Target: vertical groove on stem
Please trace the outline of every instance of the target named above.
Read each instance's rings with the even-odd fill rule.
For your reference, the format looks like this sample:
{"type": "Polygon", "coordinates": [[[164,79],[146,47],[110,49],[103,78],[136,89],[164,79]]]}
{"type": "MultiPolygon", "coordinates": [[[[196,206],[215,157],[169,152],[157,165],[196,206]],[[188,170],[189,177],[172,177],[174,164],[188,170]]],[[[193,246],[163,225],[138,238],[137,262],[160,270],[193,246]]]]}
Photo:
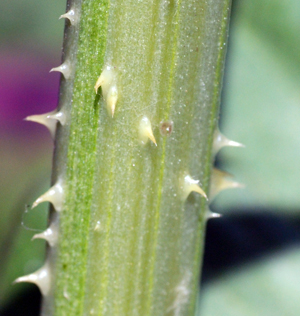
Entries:
{"type": "Polygon", "coordinates": [[[57,254],[49,252],[51,261],[55,268],[53,279],[54,302],[45,300],[44,315],[159,316],[173,315],[180,316],[193,314],[199,276],[199,267],[202,255],[205,224],[204,216],[207,206],[202,196],[191,193],[186,200],[182,199],[185,176],[190,175],[207,191],[211,166],[211,141],[217,118],[224,59],[230,1],[226,0],[81,0],[73,0],[67,6],[76,6],[81,13],[81,19],[77,26],[67,26],[64,58],[73,58],[74,73],[69,81],[61,79],[60,105],[67,114],[67,126],[59,129],[57,135],[53,180],[62,177],[64,182],[65,198],[63,210],[60,214],[60,233],[57,254]],[[94,86],[104,66],[113,66],[118,92],[118,98],[114,118],[107,112],[101,89],[95,95],[94,86]],[[142,146],[139,136],[140,122],[146,116],[151,123],[157,146],[150,142],[142,146]],[[168,137],[160,132],[160,122],[170,122],[174,123],[172,132],[168,137]]]}

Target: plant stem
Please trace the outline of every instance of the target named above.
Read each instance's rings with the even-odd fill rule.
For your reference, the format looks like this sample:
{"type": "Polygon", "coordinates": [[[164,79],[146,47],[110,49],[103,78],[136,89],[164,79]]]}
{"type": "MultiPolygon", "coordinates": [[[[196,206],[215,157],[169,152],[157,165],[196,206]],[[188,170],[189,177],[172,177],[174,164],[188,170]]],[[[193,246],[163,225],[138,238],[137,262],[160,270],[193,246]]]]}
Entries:
{"type": "Polygon", "coordinates": [[[57,130],[53,181],[62,180],[65,193],[63,209],[59,214],[59,246],[47,252],[52,271],[51,283],[51,294],[44,299],[43,315],[152,316],[175,315],[193,315],[199,279],[199,269],[202,256],[207,204],[203,196],[192,193],[185,198],[185,175],[200,181],[200,185],[207,193],[212,162],[211,145],[217,120],[230,6],[230,0],[142,0],[75,0],[69,2],[68,7],[74,8],[80,19],[76,25],[70,25],[67,21],[64,60],[70,61],[72,72],[70,79],[61,80],[60,107],[67,117],[67,124],[57,130]],[[107,111],[104,88],[95,94],[94,85],[105,66],[112,66],[118,90],[118,99],[113,119],[107,111]],[[146,116],[151,123],[157,146],[150,142],[142,144],[139,137],[141,120],[146,116]],[[163,127],[173,122],[171,135],[163,127]]]}

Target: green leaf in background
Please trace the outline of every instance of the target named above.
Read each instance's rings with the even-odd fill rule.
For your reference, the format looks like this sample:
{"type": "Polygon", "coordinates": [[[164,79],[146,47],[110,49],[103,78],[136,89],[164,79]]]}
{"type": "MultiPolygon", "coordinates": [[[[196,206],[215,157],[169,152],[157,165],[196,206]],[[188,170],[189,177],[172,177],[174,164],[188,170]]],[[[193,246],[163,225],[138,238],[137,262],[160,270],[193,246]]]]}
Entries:
{"type": "Polygon", "coordinates": [[[197,316],[256,316],[260,315],[267,316],[298,316],[300,309],[299,291],[300,277],[300,250],[299,247],[274,255],[254,264],[235,268],[234,270],[204,287],[201,293],[201,298],[199,311],[197,316]]]}
{"type": "Polygon", "coordinates": [[[243,1],[235,2],[237,8],[236,15],[233,19],[230,32],[229,66],[225,80],[225,92],[222,128],[225,135],[246,145],[246,149],[224,149],[221,154],[225,170],[235,175],[238,180],[246,185],[246,190],[233,190],[221,193],[215,204],[217,210],[229,211],[237,207],[267,207],[275,210],[280,209],[298,210],[300,203],[300,170],[299,166],[300,148],[300,91],[299,87],[300,69],[300,39],[299,35],[300,19],[300,1],[243,1]]]}
{"type": "MultiPolygon", "coordinates": [[[[232,22],[230,34],[229,63],[226,71],[221,130],[227,136],[246,145],[246,149],[223,149],[221,156],[225,169],[235,175],[237,180],[247,185],[245,190],[231,190],[221,193],[215,203],[216,209],[226,211],[245,206],[253,207],[262,206],[288,211],[299,210],[300,194],[300,170],[299,166],[300,148],[300,91],[299,87],[300,73],[300,0],[281,1],[277,0],[240,0],[235,2],[236,14],[232,22]]],[[[300,254],[298,248],[261,262],[239,268],[203,288],[204,297],[201,301],[201,316],[262,316],[299,315],[300,254]]],[[[35,52],[52,50],[60,54],[58,43],[61,43],[63,22],[57,19],[65,11],[65,0],[44,1],[32,0],[4,0],[1,4],[0,17],[1,43],[20,50],[33,44],[35,52]]],[[[9,160],[13,166],[18,166],[21,161],[12,159],[17,152],[8,157],[4,155],[6,148],[1,147],[1,183],[0,238],[6,236],[14,212],[20,215],[24,210],[24,204],[32,202],[39,192],[34,192],[22,203],[18,198],[26,187],[30,174],[40,174],[44,167],[28,169],[28,165],[24,164],[18,168],[9,169],[4,162],[9,160]]],[[[0,271],[1,279],[0,293],[1,303],[21,289],[23,285],[11,286],[11,282],[17,277],[33,271],[43,259],[44,241],[30,241],[33,233],[21,227],[21,220],[14,222],[19,232],[13,244],[13,248],[4,269],[0,271]]],[[[31,212],[42,216],[36,221],[27,223],[29,227],[41,228],[45,221],[43,210],[36,209],[31,212]]],[[[46,191],[44,186],[39,193],[46,191]]],[[[45,183],[51,181],[45,178],[45,183]]],[[[47,209],[47,203],[42,208],[47,209]]]]}
{"type": "Polygon", "coordinates": [[[59,16],[65,12],[66,1],[62,0],[41,1],[33,0],[1,0],[0,21],[0,28],[1,30],[0,37],[2,49],[6,46],[11,46],[15,47],[16,51],[21,51],[27,48],[38,51],[46,51],[48,50],[55,51],[55,47],[57,42],[62,40],[62,29],[64,24],[64,20],[58,21],[59,16]]]}
{"type": "MultiPolygon", "coordinates": [[[[36,62],[36,68],[41,72],[40,65],[46,60],[56,61],[55,56],[60,60],[60,50],[63,34],[64,20],[58,21],[59,16],[65,12],[66,1],[56,0],[49,1],[27,0],[3,0],[0,5],[0,36],[2,64],[7,65],[6,69],[1,68],[1,77],[9,91],[2,88],[0,106],[1,117],[0,136],[0,291],[0,309],[25,288],[33,287],[34,285],[23,284],[12,286],[12,282],[19,276],[33,272],[44,262],[45,242],[40,240],[30,241],[35,232],[24,228],[21,223],[24,219],[24,225],[36,229],[45,229],[48,205],[46,203],[24,215],[25,205],[31,203],[50,186],[50,169],[53,146],[48,134],[41,126],[39,135],[25,134],[30,128],[22,130],[25,124],[35,124],[22,122],[22,118],[16,123],[15,117],[21,115],[14,109],[19,109],[23,114],[27,105],[26,95],[18,99],[18,92],[26,87],[34,80],[30,71],[24,77],[24,72],[28,70],[30,66],[20,70],[19,67],[22,62],[27,65],[36,62]],[[14,103],[13,110],[5,101],[14,103]],[[10,76],[5,72],[10,69],[10,76]],[[10,83],[15,84],[10,88],[10,83]],[[12,92],[12,96],[7,96],[12,92]],[[22,132],[17,134],[17,130],[22,132]],[[12,58],[7,60],[8,56],[12,58]]],[[[36,92],[32,89],[34,95],[32,99],[41,107],[38,111],[50,105],[49,94],[36,92]],[[41,95],[48,98],[40,98],[41,95]]],[[[43,75],[45,79],[56,76],[45,71],[43,75]]],[[[49,90],[54,88],[49,86],[49,90]]]]}
{"type": "MultiPolygon", "coordinates": [[[[222,129],[225,135],[246,145],[246,149],[224,149],[220,156],[225,169],[235,175],[238,180],[247,185],[245,190],[229,190],[221,193],[214,204],[215,209],[226,212],[236,209],[266,207],[275,211],[299,212],[300,198],[300,170],[299,166],[300,148],[300,91],[299,87],[300,69],[300,39],[299,35],[300,17],[300,1],[235,1],[236,12],[231,25],[230,36],[229,65],[225,82],[225,98],[223,98],[222,129]]],[[[300,306],[299,293],[300,276],[299,272],[300,260],[300,250],[296,248],[277,254],[254,263],[235,268],[214,281],[203,286],[198,316],[255,316],[260,315],[269,316],[294,316],[299,315],[300,306]]]]}
{"type": "Polygon", "coordinates": [[[45,245],[45,241],[39,241],[29,242],[36,230],[44,230],[46,226],[47,212],[48,204],[44,204],[33,210],[29,210],[25,214],[25,208],[26,204],[32,203],[37,194],[43,193],[49,186],[49,169],[47,173],[47,160],[42,151],[42,154],[30,150],[24,156],[24,151],[19,146],[17,141],[4,143],[3,137],[0,142],[0,146],[2,150],[0,165],[0,200],[1,202],[0,211],[0,309],[4,305],[18,293],[29,285],[12,286],[12,282],[19,276],[33,272],[40,266],[44,259],[45,245]],[[10,148],[13,147],[15,154],[18,153],[12,161],[13,153],[10,148]]]}

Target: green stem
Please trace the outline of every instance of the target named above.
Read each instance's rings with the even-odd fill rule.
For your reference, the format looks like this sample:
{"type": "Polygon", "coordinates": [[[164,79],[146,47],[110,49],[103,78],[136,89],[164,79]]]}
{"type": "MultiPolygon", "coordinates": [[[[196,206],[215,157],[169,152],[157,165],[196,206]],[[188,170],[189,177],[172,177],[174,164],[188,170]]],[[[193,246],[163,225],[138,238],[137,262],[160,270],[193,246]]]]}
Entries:
{"type": "Polygon", "coordinates": [[[67,125],[59,128],[57,134],[53,181],[63,180],[65,199],[63,209],[59,215],[59,241],[57,249],[49,249],[48,256],[53,270],[51,290],[52,294],[44,299],[43,315],[86,315],[133,316],[194,315],[200,264],[202,256],[207,204],[203,197],[194,193],[183,199],[184,177],[189,174],[193,179],[200,180],[201,187],[207,192],[212,161],[211,146],[217,119],[227,35],[230,0],[142,0],[73,0],[69,4],[77,13],[81,11],[80,23],[66,26],[65,60],[70,60],[73,70],[70,80],[62,79],[61,88],[60,107],[67,117],[67,125]],[[94,85],[106,65],[114,67],[118,96],[114,118],[107,112],[101,89],[95,94],[94,85]],[[139,138],[140,121],[145,115],[151,122],[157,146],[150,141],[143,146],[139,138]],[[173,121],[173,132],[167,137],[160,124],[173,121]]]}

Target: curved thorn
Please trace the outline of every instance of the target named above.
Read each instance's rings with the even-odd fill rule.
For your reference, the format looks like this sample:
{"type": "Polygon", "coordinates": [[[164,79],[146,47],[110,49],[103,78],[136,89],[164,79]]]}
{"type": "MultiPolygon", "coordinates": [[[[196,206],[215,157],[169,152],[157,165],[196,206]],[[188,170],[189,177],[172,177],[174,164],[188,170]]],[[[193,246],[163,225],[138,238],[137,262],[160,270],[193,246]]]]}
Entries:
{"type": "Polygon", "coordinates": [[[105,66],[101,74],[97,80],[95,85],[94,88],[96,93],[97,93],[100,86],[102,87],[102,92],[104,97],[106,98],[108,91],[110,87],[113,83],[113,81],[116,81],[116,77],[115,72],[113,67],[109,66],[105,66]]]}
{"type": "Polygon", "coordinates": [[[96,95],[98,92],[98,88],[99,90],[100,86],[102,86],[105,81],[103,74],[104,73],[102,73],[99,78],[98,78],[94,87],[96,95]]]}
{"type": "Polygon", "coordinates": [[[237,188],[242,188],[245,186],[244,185],[240,183],[235,181],[232,179],[232,175],[216,168],[213,168],[212,173],[210,187],[210,189],[209,198],[211,202],[221,191],[228,189],[237,188]]]}
{"type": "Polygon", "coordinates": [[[69,79],[71,76],[71,68],[68,62],[67,61],[65,62],[64,63],[57,67],[52,68],[49,72],[54,72],[52,71],[60,72],[62,73],[65,79],[69,79]]]}
{"type": "Polygon", "coordinates": [[[215,218],[218,218],[223,217],[221,216],[223,215],[218,213],[212,212],[208,207],[205,212],[205,219],[207,220],[215,218]]]}
{"type": "Polygon", "coordinates": [[[53,206],[57,212],[60,212],[62,209],[64,198],[64,191],[60,180],[57,183],[50,188],[47,192],[42,195],[33,203],[32,208],[36,207],[39,204],[44,202],[48,202],[52,203],[53,206]]]}
{"type": "Polygon", "coordinates": [[[46,262],[42,268],[31,274],[17,278],[13,283],[14,284],[23,282],[27,282],[36,284],[39,288],[41,292],[44,296],[48,295],[50,291],[50,271],[49,264],[46,262]]]}
{"type": "Polygon", "coordinates": [[[64,125],[66,120],[63,112],[57,112],[57,110],[55,110],[48,113],[46,113],[38,115],[32,115],[25,118],[24,120],[29,121],[35,122],[43,125],[47,127],[53,139],[54,139],[56,130],[56,124],[58,120],[62,125],[64,125]]]}
{"type": "Polygon", "coordinates": [[[72,9],[70,10],[66,13],[60,16],[59,19],[65,18],[69,20],[71,24],[71,25],[75,25],[77,21],[76,16],[76,14],[74,10],[72,9]]]}
{"type": "Polygon", "coordinates": [[[57,227],[57,223],[52,223],[44,232],[37,234],[35,234],[32,238],[32,240],[38,239],[42,239],[46,240],[51,247],[53,247],[57,244],[58,234],[57,227]]]}
{"type": "Polygon", "coordinates": [[[215,155],[224,147],[245,147],[243,144],[230,140],[220,132],[218,128],[215,131],[214,135],[213,146],[213,155],[215,155]]]}
{"type": "Polygon", "coordinates": [[[115,112],[116,105],[118,100],[118,91],[116,81],[117,83],[116,73],[115,68],[111,66],[105,66],[101,74],[97,80],[95,85],[94,87],[96,95],[98,92],[99,87],[101,86],[102,90],[103,99],[106,101],[108,113],[113,117],[115,112]]]}
{"type": "Polygon", "coordinates": [[[153,134],[152,127],[150,120],[145,116],[141,119],[139,126],[139,136],[140,140],[143,145],[147,143],[149,139],[157,146],[156,140],[153,134]]]}
{"type": "Polygon", "coordinates": [[[47,114],[36,115],[32,115],[25,118],[24,120],[29,121],[35,122],[43,125],[46,126],[50,133],[53,140],[55,138],[56,126],[57,121],[52,119],[49,119],[48,114],[50,113],[45,113],[47,114]]]}
{"type": "Polygon", "coordinates": [[[199,186],[199,180],[194,180],[189,174],[185,175],[181,181],[182,182],[180,186],[181,188],[181,195],[183,200],[186,200],[191,192],[195,192],[200,194],[202,196],[207,200],[207,196],[203,189],[199,186]]]}

